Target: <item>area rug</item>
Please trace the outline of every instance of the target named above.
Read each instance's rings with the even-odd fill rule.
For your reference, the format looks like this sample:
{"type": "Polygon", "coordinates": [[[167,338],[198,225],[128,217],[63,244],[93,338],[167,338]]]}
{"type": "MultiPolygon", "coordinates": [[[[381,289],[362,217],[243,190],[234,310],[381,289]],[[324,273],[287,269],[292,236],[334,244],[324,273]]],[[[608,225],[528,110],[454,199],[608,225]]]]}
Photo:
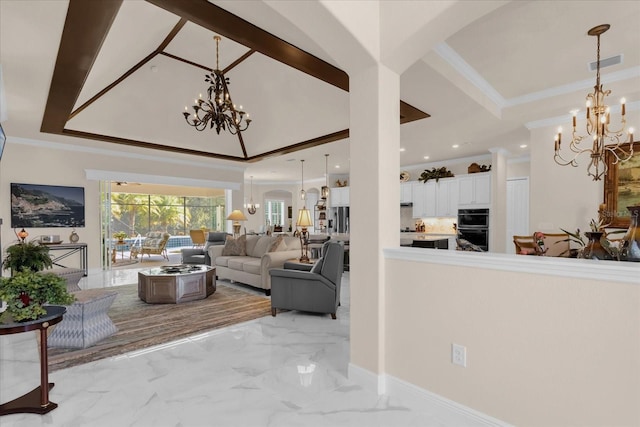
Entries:
{"type": "Polygon", "coordinates": [[[49,348],[49,371],[62,369],[168,342],[206,331],[216,329],[270,315],[270,299],[245,292],[241,290],[218,284],[216,292],[206,299],[178,304],[148,304],[140,300],[137,293],[137,284],[108,288],[117,291],[118,295],[109,311],[109,315],[118,329],[116,334],[87,349],[71,349],[49,348]]]}

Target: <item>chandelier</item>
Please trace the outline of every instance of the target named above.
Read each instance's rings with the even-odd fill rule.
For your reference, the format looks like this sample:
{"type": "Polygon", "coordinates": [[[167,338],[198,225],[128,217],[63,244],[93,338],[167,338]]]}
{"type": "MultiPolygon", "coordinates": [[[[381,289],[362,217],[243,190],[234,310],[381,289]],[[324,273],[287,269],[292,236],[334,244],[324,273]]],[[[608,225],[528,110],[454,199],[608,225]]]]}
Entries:
{"type": "Polygon", "coordinates": [[[251,191],[250,200],[248,205],[246,205],[247,210],[250,215],[254,215],[260,206],[259,204],[255,204],[253,200],[252,193],[253,186],[252,182],[253,178],[251,175],[251,191]]]}
{"type": "Polygon", "coordinates": [[[576,134],[576,121],[578,110],[572,111],[573,116],[572,123],[573,127],[572,138],[568,149],[573,153],[573,157],[568,160],[561,155],[562,128],[559,128],[555,140],[555,150],[554,159],[556,163],[562,166],[570,165],[574,167],[578,166],[576,159],[581,153],[589,152],[591,160],[588,169],[588,176],[592,176],[595,182],[607,174],[607,165],[605,161],[605,153],[609,152],[613,157],[612,165],[629,160],[633,155],[633,128],[628,129],[629,150],[625,150],[621,145],[625,142],[621,139],[624,135],[626,122],[625,115],[625,99],[621,98],[621,125],[619,130],[610,130],[610,107],[605,104],[605,98],[610,95],[611,90],[604,91],[600,82],[600,35],[604,33],[610,28],[610,24],[601,24],[589,30],[588,35],[597,37],[597,67],[596,82],[593,93],[589,93],[586,98],[586,126],[587,134],[592,137],[591,148],[579,145],[587,137],[576,134]]]}
{"type": "Polygon", "coordinates": [[[203,99],[202,94],[194,101],[193,110],[191,114],[186,106],[183,114],[187,123],[198,131],[202,131],[208,127],[216,129],[217,135],[222,130],[228,130],[231,134],[235,135],[247,129],[251,122],[249,114],[242,110],[242,105],[237,107],[232,101],[228,88],[229,83],[229,78],[224,76],[223,72],[219,68],[219,43],[222,37],[215,35],[214,39],[216,42],[216,68],[209,74],[205,76],[205,82],[210,83],[207,93],[207,100],[203,99]]]}

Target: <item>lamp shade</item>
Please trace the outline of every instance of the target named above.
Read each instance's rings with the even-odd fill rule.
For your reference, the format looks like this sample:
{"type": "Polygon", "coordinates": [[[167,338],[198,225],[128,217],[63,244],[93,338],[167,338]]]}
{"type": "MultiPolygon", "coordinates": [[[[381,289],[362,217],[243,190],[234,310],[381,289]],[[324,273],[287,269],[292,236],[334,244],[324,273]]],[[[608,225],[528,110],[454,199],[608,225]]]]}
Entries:
{"type": "Polygon", "coordinates": [[[312,226],[313,224],[311,219],[311,215],[309,209],[305,208],[301,209],[300,209],[298,213],[298,217],[296,222],[297,226],[304,227],[312,226]]]}
{"type": "Polygon", "coordinates": [[[246,221],[247,219],[242,212],[243,211],[237,210],[233,210],[229,216],[228,215],[227,220],[238,221],[246,221]]]}

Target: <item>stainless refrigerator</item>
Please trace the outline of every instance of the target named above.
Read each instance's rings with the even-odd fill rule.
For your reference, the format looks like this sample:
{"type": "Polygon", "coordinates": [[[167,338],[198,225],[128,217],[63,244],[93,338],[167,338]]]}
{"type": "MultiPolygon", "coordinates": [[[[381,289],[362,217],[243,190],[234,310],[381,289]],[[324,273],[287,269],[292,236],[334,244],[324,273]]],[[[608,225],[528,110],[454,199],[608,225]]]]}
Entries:
{"type": "Polygon", "coordinates": [[[332,207],[333,226],[332,231],[336,233],[349,233],[349,207],[332,207]]]}

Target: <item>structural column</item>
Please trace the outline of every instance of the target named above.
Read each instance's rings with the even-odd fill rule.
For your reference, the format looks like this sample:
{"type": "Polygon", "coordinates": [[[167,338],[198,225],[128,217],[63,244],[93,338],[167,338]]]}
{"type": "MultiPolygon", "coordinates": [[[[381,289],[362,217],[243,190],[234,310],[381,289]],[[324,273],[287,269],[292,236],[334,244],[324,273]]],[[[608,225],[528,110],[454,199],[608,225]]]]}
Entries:
{"type": "Polygon", "coordinates": [[[507,181],[507,163],[506,156],[509,152],[500,148],[489,149],[492,154],[492,173],[491,198],[490,227],[491,235],[489,245],[491,251],[496,252],[505,253],[506,249],[507,205],[506,197],[507,191],[506,185],[507,181]]]}
{"type": "MultiPolygon", "coordinates": [[[[399,214],[399,142],[400,138],[399,109],[399,75],[379,63],[350,76],[350,273],[351,295],[351,359],[350,376],[356,369],[365,369],[380,376],[384,373],[385,283],[385,272],[383,248],[398,246],[399,214]]],[[[379,380],[378,391],[384,393],[384,385],[379,380]]]]}

